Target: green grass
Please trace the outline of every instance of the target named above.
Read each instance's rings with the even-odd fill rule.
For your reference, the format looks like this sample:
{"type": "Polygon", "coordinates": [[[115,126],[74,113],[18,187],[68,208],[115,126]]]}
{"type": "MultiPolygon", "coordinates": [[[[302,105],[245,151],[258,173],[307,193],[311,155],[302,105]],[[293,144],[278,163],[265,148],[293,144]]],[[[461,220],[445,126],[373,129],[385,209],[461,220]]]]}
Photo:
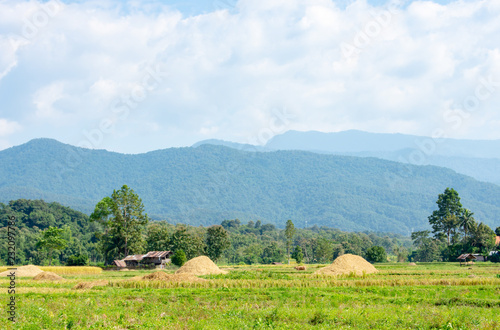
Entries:
{"type": "MultiPolygon", "coordinates": [[[[467,267],[441,263],[420,265],[416,267],[400,264],[385,264],[375,265],[381,272],[364,278],[356,277],[329,278],[310,276],[317,268],[309,266],[307,272],[299,272],[288,266],[234,267],[226,275],[204,276],[208,282],[186,283],[127,281],[131,277],[148,273],[147,271],[119,272],[105,272],[101,274],[65,276],[65,282],[39,282],[28,279],[19,279],[17,283],[20,292],[16,294],[18,321],[15,325],[10,324],[5,315],[0,319],[0,329],[251,329],[500,329],[500,265],[485,263],[467,267]],[[108,279],[111,285],[81,291],[72,289],[78,282],[108,279]]],[[[8,295],[6,288],[0,292],[0,301],[7,303],[8,295]]],[[[1,279],[0,286],[7,288],[7,280],[1,279]]]]}

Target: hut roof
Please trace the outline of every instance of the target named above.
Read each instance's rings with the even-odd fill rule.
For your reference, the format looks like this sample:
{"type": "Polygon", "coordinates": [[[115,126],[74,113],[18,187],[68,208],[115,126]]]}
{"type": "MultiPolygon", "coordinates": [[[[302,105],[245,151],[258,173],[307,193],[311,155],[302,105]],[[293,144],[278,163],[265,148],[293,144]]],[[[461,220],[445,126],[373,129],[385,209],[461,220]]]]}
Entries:
{"type": "Polygon", "coordinates": [[[473,259],[477,259],[473,254],[467,253],[468,254],[463,254],[458,257],[457,260],[473,259]]]}
{"type": "Polygon", "coordinates": [[[114,260],[114,264],[118,267],[123,268],[127,267],[124,261],[122,260],[114,260]]]}
{"type": "Polygon", "coordinates": [[[166,258],[172,254],[172,252],[170,251],[151,251],[142,257],[145,258],[166,258]]]}
{"type": "Polygon", "coordinates": [[[145,255],[140,254],[142,255],[130,255],[124,258],[123,261],[141,261],[145,255]]]}

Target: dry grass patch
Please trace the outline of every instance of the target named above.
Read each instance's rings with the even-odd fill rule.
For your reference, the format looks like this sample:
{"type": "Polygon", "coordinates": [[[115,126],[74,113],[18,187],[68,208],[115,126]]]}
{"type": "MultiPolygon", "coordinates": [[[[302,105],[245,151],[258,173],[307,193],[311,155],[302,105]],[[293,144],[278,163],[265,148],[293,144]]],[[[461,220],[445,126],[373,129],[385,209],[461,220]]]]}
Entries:
{"type": "Polygon", "coordinates": [[[40,273],[33,278],[33,280],[37,280],[52,281],[64,280],[64,278],[52,272],[43,272],[41,273],[40,273]]]}
{"type": "Polygon", "coordinates": [[[90,289],[97,286],[107,286],[109,283],[109,281],[105,280],[98,280],[100,281],[84,282],[78,283],[73,289],[77,290],[80,289],[90,289]]]}

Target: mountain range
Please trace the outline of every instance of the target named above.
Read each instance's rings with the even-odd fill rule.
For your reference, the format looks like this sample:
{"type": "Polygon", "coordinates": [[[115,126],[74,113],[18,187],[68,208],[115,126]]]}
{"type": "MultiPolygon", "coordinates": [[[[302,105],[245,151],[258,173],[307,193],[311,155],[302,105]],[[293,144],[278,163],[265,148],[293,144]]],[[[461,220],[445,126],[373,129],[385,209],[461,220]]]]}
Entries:
{"type": "Polygon", "coordinates": [[[362,157],[373,157],[416,165],[432,165],[449,168],[459,173],[467,175],[481,181],[494,183],[500,185],[500,140],[465,140],[445,138],[433,138],[420,136],[400,134],[372,133],[354,130],[340,132],[326,133],[314,131],[303,132],[295,131],[289,131],[271,138],[264,146],[252,146],[219,140],[207,140],[199,142],[194,146],[205,144],[222,145],[241,150],[254,151],[299,150],[327,154],[346,155],[362,157]]]}
{"type": "Polygon", "coordinates": [[[0,151],[0,201],[5,202],[19,198],[55,201],[89,214],[99,200],[126,184],[136,191],[143,200],[148,214],[154,219],[164,219],[170,222],[197,225],[219,224],[222,220],[238,218],[242,221],[259,220],[283,227],[287,219],[291,219],[298,227],[317,225],[352,231],[375,231],[408,234],[413,231],[428,228],[427,218],[436,207],[437,196],[447,187],[454,187],[462,198],[463,205],[474,212],[476,219],[493,227],[498,226],[497,216],[500,212],[500,186],[490,183],[482,182],[443,167],[405,164],[372,157],[355,157],[295,150],[283,150],[262,152],[238,150],[236,144],[231,147],[202,143],[194,147],[172,148],[134,155],[79,148],[48,139],[36,139],[25,144],[0,151]]]}

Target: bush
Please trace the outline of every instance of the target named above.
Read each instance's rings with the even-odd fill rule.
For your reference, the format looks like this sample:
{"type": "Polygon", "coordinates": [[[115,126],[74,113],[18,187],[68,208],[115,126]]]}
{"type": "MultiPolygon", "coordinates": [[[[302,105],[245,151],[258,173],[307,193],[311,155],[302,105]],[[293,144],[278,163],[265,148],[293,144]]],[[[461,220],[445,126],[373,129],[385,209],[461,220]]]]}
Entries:
{"type": "Polygon", "coordinates": [[[66,264],[68,266],[84,266],[88,265],[88,256],[86,255],[78,254],[76,255],[75,255],[68,257],[66,264]]]}
{"type": "Polygon", "coordinates": [[[180,267],[186,263],[187,259],[185,254],[183,250],[177,250],[172,257],[172,259],[171,259],[173,264],[178,266],[180,267]]]}
{"type": "Polygon", "coordinates": [[[369,262],[373,263],[378,262],[387,262],[387,257],[386,252],[384,248],[379,246],[373,246],[367,250],[366,253],[366,258],[369,262]]]}

